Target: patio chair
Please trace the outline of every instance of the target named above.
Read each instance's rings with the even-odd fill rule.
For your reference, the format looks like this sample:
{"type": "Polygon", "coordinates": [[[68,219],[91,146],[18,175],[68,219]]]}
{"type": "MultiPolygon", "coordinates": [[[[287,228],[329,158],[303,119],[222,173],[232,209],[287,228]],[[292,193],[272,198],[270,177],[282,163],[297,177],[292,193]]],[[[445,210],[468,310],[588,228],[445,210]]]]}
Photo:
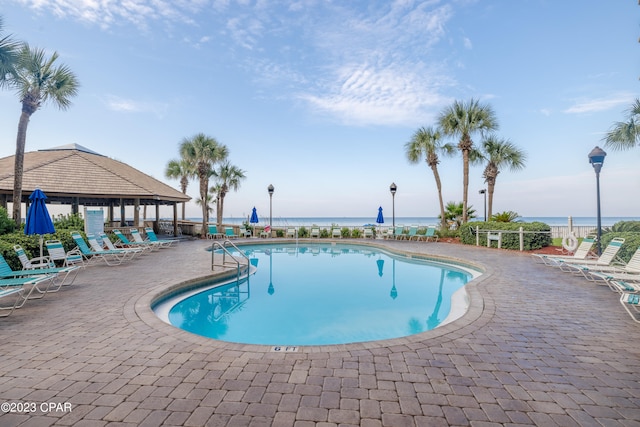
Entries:
{"type": "Polygon", "coordinates": [[[240,227],[239,230],[239,235],[245,238],[253,237],[252,236],[252,235],[251,231],[250,231],[244,227],[240,227]]]}
{"type": "Polygon", "coordinates": [[[103,243],[109,250],[113,251],[117,250],[124,251],[125,254],[129,254],[133,259],[137,255],[144,253],[144,249],[139,247],[125,247],[117,248],[106,233],[100,233],[99,236],[103,243]]]}
{"type": "Polygon", "coordinates": [[[143,250],[147,250],[151,251],[158,248],[158,245],[151,242],[133,242],[128,239],[120,230],[114,229],[112,231],[119,240],[119,243],[116,243],[116,247],[131,247],[142,248],[143,250]]]}
{"type": "Polygon", "coordinates": [[[223,234],[219,232],[218,233],[217,227],[218,226],[209,224],[208,227],[207,238],[209,239],[213,239],[222,238],[223,234]]]}
{"type": "Polygon", "coordinates": [[[21,263],[24,270],[30,269],[41,268],[54,267],[52,260],[47,256],[37,257],[33,258],[29,258],[24,249],[19,245],[14,245],[14,249],[21,263]]]}
{"type": "Polygon", "coordinates": [[[52,262],[39,268],[35,268],[19,270],[13,270],[6,261],[6,260],[0,253],[0,278],[19,277],[28,277],[38,275],[54,275],[51,285],[56,286],[54,289],[48,288],[46,292],[57,292],[65,283],[67,279],[71,274],[71,282],[67,285],[71,285],[74,281],[79,271],[80,266],[74,266],[56,267],[52,262]]]}
{"type": "Polygon", "coordinates": [[[372,229],[370,228],[364,228],[363,234],[363,238],[369,238],[373,239],[374,238],[374,234],[372,229]]]}
{"type": "Polygon", "coordinates": [[[226,227],[225,230],[225,238],[229,239],[238,238],[239,236],[234,233],[233,227],[226,227]]]}
{"type": "Polygon", "coordinates": [[[332,238],[342,238],[342,233],[340,228],[333,228],[332,231],[332,238]]]}
{"type": "Polygon", "coordinates": [[[626,292],[621,294],[620,301],[622,305],[627,312],[636,323],[640,323],[640,319],[638,319],[637,314],[640,313],[640,293],[632,293],[626,292]]]}
{"type": "Polygon", "coordinates": [[[545,264],[551,266],[557,265],[557,261],[562,260],[570,261],[575,260],[579,261],[594,258],[591,252],[596,240],[595,236],[587,236],[582,241],[572,256],[563,255],[552,255],[535,253],[531,255],[541,260],[545,264]]]}
{"type": "Polygon", "coordinates": [[[125,248],[119,249],[120,248],[109,249],[105,249],[102,244],[98,242],[97,237],[93,234],[87,234],[87,240],[89,243],[91,251],[106,257],[110,257],[110,258],[114,264],[118,265],[125,261],[129,260],[133,258],[133,254],[125,248]]]}
{"type": "Polygon", "coordinates": [[[594,268],[605,266],[609,266],[615,263],[620,263],[616,259],[617,254],[619,251],[625,240],[624,238],[614,238],[609,243],[598,259],[584,260],[572,262],[571,260],[561,259],[555,260],[556,264],[561,270],[569,272],[582,272],[586,266],[586,268],[594,268]]]}
{"type": "Polygon", "coordinates": [[[162,246],[160,247],[171,247],[174,243],[179,242],[179,239],[159,239],[152,228],[150,227],[145,227],[145,232],[148,238],[148,241],[155,242],[156,242],[162,246]]]}
{"type": "Polygon", "coordinates": [[[433,240],[433,241],[437,242],[439,238],[439,237],[436,233],[436,228],[432,226],[428,226],[430,227],[427,227],[426,232],[424,237],[425,241],[433,240]]]}
{"type": "Polygon", "coordinates": [[[21,298],[23,300],[13,306],[14,309],[20,308],[30,299],[40,299],[46,294],[53,283],[53,277],[56,276],[51,274],[33,275],[33,272],[32,275],[23,277],[8,277],[0,278],[0,291],[12,290],[19,289],[23,291],[21,298]],[[39,286],[45,282],[48,282],[46,288],[42,289],[39,286]],[[29,291],[25,290],[25,286],[29,286],[29,291]],[[32,298],[33,291],[38,291],[32,298]]]}
{"type": "Polygon", "coordinates": [[[579,270],[584,274],[587,279],[592,281],[599,280],[609,281],[610,280],[628,280],[632,279],[640,281],[640,248],[639,246],[627,264],[620,265],[616,265],[612,263],[612,265],[588,265],[578,264],[573,267],[579,270]]]}
{"type": "Polygon", "coordinates": [[[271,236],[271,227],[267,225],[264,228],[260,233],[259,237],[262,238],[267,238],[271,236]]]}
{"type": "Polygon", "coordinates": [[[77,247],[67,252],[60,240],[47,240],[45,243],[50,258],[54,263],[58,262],[65,267],[77,265],[81,267],[85,267],[84,259],[80,251],[77,247]]]}
{"type": "Polygon", "coordinates": [[[71,236],[83,256],[85,261],[89,264],[101,261],[110,266],[119,265],[122,263],[123,254],[107,253],[103,253],[103,251],[96,251],[92,250],[79,232],[71,232],[71,236]]]}
{"type": "Polygon", "coordinates": [[[288,227],[286,231],[286,237],[289,238],[295,238],[297,234],[297,232],[295,228],[293,227],[288,227]]]}
{"type": "Polygon", "coordinates": [[[318,227],[312,227],[310,231],[310,237],[313,238],[320,238],[320,233],[321,235],[320,228],[318,227]]]}
{"type": "Polygon", "coordinates": [[[146,239],[142,237],[141,233],[139,232],[137,228],[131,228],[129,231],[135,243],[139,243],[137,244],[144,243],[149,244],[157,248],[162,248],[167,246],[164,243],[151,241],[150,239],[146,238],[146,239]]]}
{"type": "Polygon", "coordinates": [[[396,226],[394,232],[394,239],[397,240],[403,240],[406,236],[404,233],[404,226],[396,226]]]}

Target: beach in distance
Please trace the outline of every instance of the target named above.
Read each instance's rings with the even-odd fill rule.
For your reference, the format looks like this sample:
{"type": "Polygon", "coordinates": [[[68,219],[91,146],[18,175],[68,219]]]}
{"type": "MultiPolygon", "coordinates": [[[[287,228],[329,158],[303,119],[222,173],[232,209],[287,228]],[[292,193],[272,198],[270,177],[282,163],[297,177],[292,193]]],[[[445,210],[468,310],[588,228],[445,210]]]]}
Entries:
{"type": "MultiPolygon", "coordinates": [[[[291,226],[309,226],[313,225],[322,226],[329,226],[336,225],[350,227],[362,226],[368,224],[376,224],[376,216],[366,217],[277,217],[273,216],[272,223],[274,227],[291,226]]],[[[436,225],[439,223],[439,219],[435,217],[395,217],[395,225],[417,225],[421,226],[436,225]]],[[[569,217],[522,217],[517,220],[523,222],[532,222],[537,221],[545,223],[551,226],[568,226],[569,221],[569,217]]],[[[640,221],[640,217],[602,217],[601,221],[603,227],[609,227],[620,221],[640,221]]],[[[572,222],[574,226],[597,226],[597,217],[572,217],[572,222]]],[[[241,224],[249,221],[249,218],[239,217],[223,218],[223,223],[228,224],[241,224]]],[[[269,223],[269,216],[259,216],[259,225],[264,225],[269,223]]],[[[384,226],[391,226],[393,220],[391,216],[384,216],[384,226]]],[[[187,218],[193,221],[201,221],[201,218],[187,218]]],[[[484,218],[476,218],[471,221],[481,220],[484,218]]]]}

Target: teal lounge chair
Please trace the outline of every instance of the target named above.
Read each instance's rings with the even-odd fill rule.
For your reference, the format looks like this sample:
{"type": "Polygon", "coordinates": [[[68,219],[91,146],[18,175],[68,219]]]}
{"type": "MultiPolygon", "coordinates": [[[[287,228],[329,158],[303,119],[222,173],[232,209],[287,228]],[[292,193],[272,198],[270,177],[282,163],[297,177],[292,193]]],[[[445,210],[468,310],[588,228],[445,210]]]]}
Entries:
{"type": "Polygon", "coordinates": [[[97,254],[100,254],[107,257],[111,257],[112,262],[118,265],[125,261],[129,260],[133,258],[133,253],[124,248],[105,249],[102,244],[98,241],[96,236],[92,234],[87,234],[87,240],[89,243],[91,251],[97,254]]]}
{"type": "MultiPolygon", "coordinates": [[[[36,275],[51,274],[55,275],[52,285],[56,285],[55,289],[48,288],[47,292],[55,292],[60,289],[61,286],[65,285],[67,279],[71,274],[71,282],[66,285],[71,285],[74,281],[80,269],[80,266],[72,266],[56,267],[52,260],[50,263],[39,268],[35,268],[19,270],[12,270],[4,258],[0,253],[0,277],[8,278],[9,277],[27,277],[36,275]]],[[[23,249],[18,245],[14,246],[15,251],[24,253],[23,249]]]]}
{"type": "Polygon", "coordinates": [[[225,237],[228,239],[238,238],[239,236],[235,234],[233,228],[231,227],[226,227],[225,230],[225,237]]]}
{"type": "Polygon", "coordinates": [[[67,252],[60,240],[47,240],[45,245],[49,254],[49,258],[55,263],[57,262],[66,267],[76,265],[81,267],[85,267],[84,259],[81,253],[77,247],[67,252]]]}
{"type": "Polygon", "coordinates": [[[418,229],[418,226],[414,225],[410,226],[409,231],[406,237],[409,241],[414,239],[417,241],[424,239],[425,238],[417,233],[418,229]]]}
{"type": "Polygon", "coordinates": [[[158,245],[151,242],[143,242],[139,243],[134,241],[134,242],[130,241],[120,230],[114,229],[112,231],[119,240],[119,243],[115,245],[117,246],[119,245],[125,247],[134,247],[141,248],[144,250],[152,250],[157,249],[158,245]]]}
{"type": "Polygon", "coordinates": [[[39,299],[43,297],[49,289],[53,282],[53,275],[48,275],[44,274],[42,275],[33,275],[25,277],[10,277],[0,278],[0,291],[3,291],[19,289],[23,291],[21,295],[22,301],[14,305],[13,308],[21,308],[28,299],[39,299]],[[45,283],[48,282],[45,288],[41,289],[40,285],[45,283]],[[29,292],[26,291],[25,286],[29,286],[29,292]],[[32,298],[33,291],[38,291],[32,298]]]}
{"type": "Polygon", "coordinates": [[[432,226],[428,226],[424,237],[426,242],[427,241],[432,240],[436,242],[437,242],[439,237],[436,233],[436,228],[432,226]]]}
{"type": "Polygon", "coordinates": [[[107,253],[103,253],[103,251],[95,251],[89,248],[89,247],[82,236],[79,232],[72,232],[71,236],[76,244],[82,255],[87,263],[93,263],[103,261],[109,266],[120,265],[123,260],[123,254],[107,253]]]}
{"type": "Polygon", "coordinates": [[[217,226],[215,225],[208,225],[208,229],[207,238],[212,239],[222,238],[223,236],[223,234],[219,232],[218,233],[217,226]]]}
{"type": "Polygon", "coordinates": [[[173,245],[174,243],[179,242],[179,239],[159,239],[154,231],[151,227],[145,227],[145,232],[148,238],[148,241],[155,242],[161,245],[161,247],[169,247],[173,245]]]}
{"type": "Polygon", "coordinates": [[[150,244],[158,248],[164,247],[163,243],[158,242],[154,242],[148,239],[144,239],[140,233],[137,228],[132,228],[131,230],[130,228],[130,233],[135,243],[142,244],[147,243],[145,244],[150,244]]]}
{"type": "Polygon", "coordinates": [[[396,226],[394,232],[394,236],[395,240],[403,240],[406,236],[404,233],[404,226],[396,226]]]}

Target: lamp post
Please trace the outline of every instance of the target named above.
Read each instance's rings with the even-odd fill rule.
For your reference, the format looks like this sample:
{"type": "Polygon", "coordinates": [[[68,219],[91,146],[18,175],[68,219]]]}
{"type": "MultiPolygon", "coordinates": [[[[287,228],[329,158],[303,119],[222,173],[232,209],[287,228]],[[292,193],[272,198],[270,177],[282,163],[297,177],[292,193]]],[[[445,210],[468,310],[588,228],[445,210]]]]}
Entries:
{"type": "Polygon", "coordinates": [[[594,169],[596,176],[597,200],[597,251],[598,255],[601,255],[601,220],[600,197],[600,190],[599,177],[600,173],[604,160],[606,156],[606,152],[599,147],[597,145],[588,155],[590,162],[594,169]]]}
{"type": "Polygon", "coordinates": [[[268,191],[270,199],[270,220],[269,222],[270,232],[272,232],[272,198],[274,191],[274,187],[271,183],[268,187],[268,191]]]}
{"type": "Polygon", "coordinates": [[[394,231],[395,231],[395,196],[397,189],[397,185],[393,182],[390,186],[390,191],[392,195],[392,223],[394,231]]]}
{"type": "Polygon", "coordinates": [[[481,189],[480,191],[479,189],[479,194],[485,195],[484,196],[484,222],[488,221],[487,220],[487,216],[486,201],[486,194],[487,190],[485,189],[481,189]]]}

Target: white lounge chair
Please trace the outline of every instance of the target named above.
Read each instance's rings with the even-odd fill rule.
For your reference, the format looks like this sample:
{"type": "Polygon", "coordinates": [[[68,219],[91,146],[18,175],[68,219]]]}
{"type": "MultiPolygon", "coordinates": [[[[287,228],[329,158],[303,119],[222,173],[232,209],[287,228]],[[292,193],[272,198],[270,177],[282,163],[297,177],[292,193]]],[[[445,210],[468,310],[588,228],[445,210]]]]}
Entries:
{"type": "Polygon", "coordinates": [[[633,280],[640,281],[640,248],[639,246],[627,264],[615,265],[587,265],[579,264],[574,267],[580,270],[588,280],[633,280]]]}
{"type": "Polygon", "coordinates": [[[289,238],[295,238],[297,234],[297,230],[293,227],[289,227],[286,231],[286,237],[289,238]]]}
{"type": "Polygon", "coordinates": [[[587,236],[582,241],[576,250],[573,255],[554,255],[534,253],[532,256],[536,257],[546,265],[555,266],[557,265],[557,261],[564,260],[570,261],[575,260],[579,261],[596,257],[590,254],[591,252],[596,240],[596,238],[592,236],[587,236]]]}
{"type": "Polygon", "coordinates": [[[45,243],[50,258],[54,263],[59,262],[63,266],[72,266],[77,265],[81,267],[85,266],[84,258],[77,247],[69,251],[65,251],[65,248],[60,240],[47,240],[45,243]]]}
{"type": "Polygon", "coordinates": [[[332,237],[335,238],[342,238],[342,233],[340,228],[333,228],[332,231],[332,237]]]}
{"type": "Polygon", "coordinates": [[[640,294],[636,293],[630,293],[626,292],[621,294],[620,302],[624,308],[636,323],[640,323],[640,319],[638,319],[637,314],[640,313],[640,294]]]}
{"type": "Polygon", "coordinates": [[[363,235],[364,238],[369,238],[373,239],[374,238],[374,234],[372,229],[367,227],[368,228],[364,228],[363,235]]]}
{"type": "Polygon", "coordinates": [[[624,238],[614,238],[609,243],[598,259],[575,261],[564,259],[556,259],[555,263],[561,270],[569,272],[581,272],[586,268],[593,268],[609,266],[617,262],[616,257],[625,240],[624,238]]]}

